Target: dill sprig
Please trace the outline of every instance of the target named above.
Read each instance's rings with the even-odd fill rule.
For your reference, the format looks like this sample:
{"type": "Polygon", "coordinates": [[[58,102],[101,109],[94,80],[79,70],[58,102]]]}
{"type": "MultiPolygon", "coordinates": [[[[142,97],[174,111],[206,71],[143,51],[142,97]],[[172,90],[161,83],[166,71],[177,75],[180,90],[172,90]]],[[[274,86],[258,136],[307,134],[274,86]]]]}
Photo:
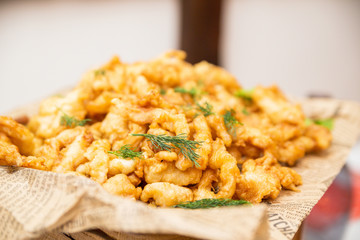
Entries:
{"type": "Polygon", "coordinates": [[[142,136],[148,139],[154,147],[156,150],[160,150],[171,151],[171,150],[176,148],[180,150],[180,151],[184,156],[186,158],[192,161],[195,165],[196,166],[200,166],[197,160],[200,156],[193,150],[200,148],[202,142],[196,141],[188,140],[186,134],[183,133],[176,136],[159,135],[147,134],[131,134],[129,135],[136,136],[142,136]]]}
{"type": "MultiPolygon", "coordinates": [[[[198,88],[193,87],[189,90],[181,87],[176,87],[175,89],[174,87],[174,92],[182,93],[185,94],[189,94],[193,99],[200,96],[204,94],[206,94],[208,93],[198,88]]],[[[201,87],[200,85],[197,86],[201,87]]]]}
{"type": "Polygon", "coordinates": [[[132,148],[131,148],[129,144],[127,144],[123,146],[118,150],[114,151],[108,151],[108,153],[113,154],[117,156],[125,159],[128,158],[130,159],[139,158],[142,156],[142,152],[137,152],[132,148]]]}
{"type": "Polygon", "coordinates": [[[94,75],[97,76],[103,75],[101,76],[105,75],[106,71],[102,69],[97,69],[99,70],[94,71],[94,75]]]}
{"type": "Polygon", "coordinates": [[[250,115],[250,114],[246,108],[243,108],[242,111],[243,114],[247,116],[250,115]]]}
{"type": "Polygon", "coordinates": [[[212,112],[213,106],[211,105],[207,102],[205,102],[205,106],[202,106],[198,103],[196,103],[196,104],[198,108],[198,110],[200,110],[203,114],[206,117],[210,115],[214,114],[214,112],[212,112]]]}
{"type": "Polygon", "coordinates": [[[332,129],[333,131],[334,123],[334,119],[331,118],[327,119],[318,119],[314,120],[307,118],[305,120],[305,125],[308,126],[312,124],[314,124],[322,126],[326,128],[331,131],[332,129]]]}
{"type": "Polygon", "coordinates": [[[159,92],[160,92],[161,95],[165,95],[166,94],[166,90],[162,88],[161,88],[159,92]]]}
{"type": "Polygon", "coordinates": [[[243,200],[222,199],[221,199],[202,199],[197,201],[181,203],[173,206],[175,208],[195,209],[215,208],[220,207],[230,206],[234,206],[246,204],[251,204],[250,202],[243,200]]]}
{"type": "Polygon", "coordinates": [[[238,121],[234,116],[235,112],[232,108],[231,110],[226,111],[226,112],[223,116],[224,122],[226,127],[229,132],[229,133],[233,134],[235,133],[235,129],[237,125],[244,125],[238,121]]]}
{"type": "Polygon", "coordinates": [[[193,98],[198,94],[198,90],[195,88],[194,87],[189,90],[186,89],[181,87],[176,87],[174,90],[174,92],[188,94],[193,98]]]}
{"type": "Polygon", "coordinates": [[[194,110],[193,109],[193,105],[189,104],[185,105],[180,105],[180,107],[186,112],[194,110]]]}
{"type": "Polygon", "coordinates": [[[199,79],[196,84],[197,86],[202,87],[205,85],[205,84],[203,79],[199,79]]]}
{"type": "Polygon", "coordinates": [[[86,119],[80,120],[75,117],[67,115],[67,114],[63,112],[63,114],[60,119],[60,125],[68,127],[84,126],[86,123],[91,121],[91,119],[86,119]]]}
{"type": "Polygon", "coordinates": [[[254,91],[254,89],[248,89],[250,90],[243,89],[238,90],[237,93],[236,91],[234,95],[238,97],[243,98],[245,100],[251,101],[252,99],[252,95],[254,91]]]}

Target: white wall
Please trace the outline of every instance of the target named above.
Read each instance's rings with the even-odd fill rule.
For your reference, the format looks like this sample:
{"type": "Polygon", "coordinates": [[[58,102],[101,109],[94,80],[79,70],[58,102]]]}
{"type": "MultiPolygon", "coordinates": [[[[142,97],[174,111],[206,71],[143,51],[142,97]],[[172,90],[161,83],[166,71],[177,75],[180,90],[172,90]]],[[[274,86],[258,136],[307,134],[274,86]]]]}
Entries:
{"type": "Polygon", "coordinates": [[[174,0],[157,0],[85,1],[74,1],[32,0],[30,1],[12,1],[0,2],[0,113],[3,113],[15,107],[31,101],[41,99],[61,89],[74,85],[85,71],[106,62],[115,54],[119,54],[124,61],[132,61],[152,58],[169,49],[176,48],[178,44],[178,2],[174,0]]]}
{"type": "Polygon", "coordinates": [[[223,15],[225,18],[223,24],[222,55],[221,59],[224,67],[234,74],[245,87],[250,87],[256,84],[268,85],[276,83],[286,92],[298,96],[304,96],[311,92],[330,93],[333,97],[360,100],[360,1],[340,0],[304,0],[300,1],[294,0],[225,0],[223,15]]]}
{"type": "MultiPolygon", "coordinates": [[[[87,70],[104,63],[114,54],[119,54],[124,61],[130,62],[143,59],[150,59],[168,49],[177,48],[179,43],[179,2],[175,0],[144,0],[92,1],[30,0],[18,1],[0,1],[0,114],[23,104],[43,98],[65,87],[74,85],[87,70]]],[[[245,87],[251,87],[257,84],[269,85],[276,82],[288,94],[300,96],[313,92],[331,93],[335,97],[360,100],[360,1],[337,0],[224,0],[221,61],[225,68],[232,72],[245,87]]]]}

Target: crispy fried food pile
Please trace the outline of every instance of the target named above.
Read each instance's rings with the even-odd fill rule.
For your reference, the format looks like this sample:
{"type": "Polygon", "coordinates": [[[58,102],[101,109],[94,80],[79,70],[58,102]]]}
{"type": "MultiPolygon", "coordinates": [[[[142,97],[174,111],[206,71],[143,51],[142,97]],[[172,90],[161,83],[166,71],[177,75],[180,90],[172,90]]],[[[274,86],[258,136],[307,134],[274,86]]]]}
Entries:
{"type": "Polygon", "coordinates": [[[110,193],[142,201],[158,206],[170,206],[184,202],[210,198],[242,199],[257,203],[265,199],[276,199],[282,188],[297,191],[303,180],[291,167],[308,152],[323,150],[329,147],[332,137],[328,129],[314,124],[306,125],[305,118],[300,106],[290,103],[276,86],[266,87],[258,86],[250,91],[243,90],[233,76],[221,68],[205,62],[192,65],[184,61],[186,54],[181,51],[171,51],[151,61],[128,64],[122,62],[116,57],[99,69],[88,72],[74,89],[64,96],[53,96],[43,101],[38,114],[32,117],[26,127],[7,117],[0,117],[0,165],[13,165],[61,173],[72,173],[88,177],[102,185],[110,193]]]}

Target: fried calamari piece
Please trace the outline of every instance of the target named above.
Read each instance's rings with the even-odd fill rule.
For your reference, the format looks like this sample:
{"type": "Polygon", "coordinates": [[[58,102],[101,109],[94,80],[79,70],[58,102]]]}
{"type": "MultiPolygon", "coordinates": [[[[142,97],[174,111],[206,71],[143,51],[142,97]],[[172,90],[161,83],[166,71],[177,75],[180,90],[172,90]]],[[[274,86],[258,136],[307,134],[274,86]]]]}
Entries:
{"type": "MultiPolygon", "coordinates": [[[[188,123],[184,114],[175,114],[165,111],[154,111],[153,121],[149,128],[148,134],[160,135],[165,133],[160,133],[165,129],[166,131],[165,135],[176,135],[184,134],[188,140],[189,137],[190,128],[188,123]]],[[[184,171],[193,166],[193,162],[185,157],[180,153],[178,153],[178,158],[176,161],[175,166],[180,170],[184,171]]]]}
{"type": "Polygon", "coordinates": [[[127,109],[128,105],[124,102],[116,98],[111,101],[113,105],[110,107],[110,111],[102,122],[100,129],[103,135],[103,137],[109,140],[112,145],[116,140],[121,140],[125,138],[129,133],[128,120],[128,113],[127,109]]]}
{"type": "Polygon", "coordinates": [[[157,206],[167,207],[168,206],[172,206],[181,203],[193,200],[193,194],[190,189],[166,182],[159,182],[155,183],[147,184],[144,188],[141,195],[141,201],[146,202],[153,200],[157,206]]]}
{"type": "Polygon", "coordinates": [[[267,171],[261,166],[256,164],[255,160],[247,160],[242,166],[242,171],[237,184],[236,189],[236,194],[238,198],[249,201],[255,203],[261,202],[263,198],[275,199],[279,195],[281,188],[280,182],[277,176],[271,172],[267,171]]]}
{"type": "Polygon", "coordinates": [[[25,167],[37,169],[42,170],[51,170],[48,166],[49,164],[47,159],[43,157],[25,156],[21,155],[17,146],[11,143],[9,139],[6,139],[6,136],[1,136],[3,134],[0,134],[0,161],[0,165],[5,165],[12,166],[25,167]]]}
{"type": "Polygon", "coordinates": [[[217,171],[209,168],[204,171],[200,181],[198,185],[194,188],[193,192],[194,196],[194,200],[199,200],[203,199],[216,198],[216,195],[214,191],[213,184],[213,183],[217,183],[218,181],[217,171]]]}
{"type": "Polygon", "coordinates": [[[113,146],[112,144],[112,149],[119,149],[123,146],[125,145],[129,145],[136,149],[140,147],[142,140],[143,139],[135,136],[130,135],[133,134],[142,134],[146,133],[147,128],[146,126],[137,124],[138,123],[129,122],[128,126],[129,132],[129,134],[124,138],[123,139],[114,141],[113,146]]]}
{"type": "Polygon", "coordinates": [[[136,159],[136,160],[131,159],[115,158],[109,162],[109,175],[125,174],[126,175],[131,173],[135,171],[137,165],[140,160],[136,159]]]}
{"type": "Polygon", "coordinates": [[[203,61],[199,63],[194,65],[194,69],[197,74],[202,77],[203,80],[206,85],[221,85],[225,87],[229,92],[233,92],[234,91],[240,87],[239,84],[233,76],[222,68],[216,66],[205,61],[203,61]]]}
{"type": "Polygon", "coordinates": [[[236,182],[240,174],[240,172],[237,166],[237,162],[235,158],[227,151],[222,140],[218,138],[213,143],[212,149],[213,148],[211,156],[209,160],[209,167],[215,170],[220,170],[219,177],[219,192],[215,195],[217,199],[218,198],[232,198],[235,192],[236,186],[236,182]]]}
{"type": "Polygon", "coordinates": [[[175,167],[180,170],[183,171],[185,171],[194,166],[194,163],[183,155],[179,153],[178,158],[175,163],[175,167]]]}
{"type": "Polygon", "coordinates": [[[167,131],[175,133],[175,135],[186,134],[188,137],[190,130],[186,118],[184,114],[174,114],[167,111],[160,111],[158,110],[153,112],[153,117],[152,122],[150,126],[150,128],[159,128],[159,126],[163,129],[167,130],[167,131]]]}
{"type": "Polygon", "coordinates": [[[88,176],[95,181],[101,184],[107,180],[107,176],[109,168],[109,158],[108,151],[110,150],[111,146],[108,140],[102,139],[100,140],[95,140],[87,149],[84,156],[86,157],[87,162],[78,166],[76,171],[88,176]]]}
{"type": "MultiPolygon", "coordinates": [[[[185,106],[189,103],[190,105],[191,99],[189,100],[184,99],[185,96],[182,96],[184,95],[177,92],[172,88],[168,88],[166,91],[166,93],[163,97],[166,102],[175,106],[185,106]]],[[[186,111],[185,114],[186,114],[190,111],[186,111]]]]}
{"type": "Polygon", "coordinates": [[[29,122],[28,127],[37,136],[41,138],[50,138],[55,136],[63,130],[67,128],[61,124],[61,119],[65,114],[69,116],[80,120],[85,118],[86,112],[83,102],[86,97],[82,93],[80,89],[74,89],[64,97],[56,96],[50,98],[42,102],[39,110],[39,114],[31,118],[29,122]]]}
{"type": "Polygon", "coordinates": [[[243,155],[240,150],[241,149],[235,146],[233,146],[227,149],[230,154],[236,159],[237,163],[237,164],[241,164],[246,160],[243,157],[243,155]]]}
{"type": "Polygon", "coordinates": [[[167,182],[182,186],[185,186],[191,184],[195,184],[199,182],[202,174],[202,170],[196,169],[195,167],[189,168],[184,171],[180,170],[176,168],[173,162],[162,161],[158,159],[154,158],[150,158],[145,160],[144,173],[145,182],[149,183],[162,182],[167,182]]]}
{"type": "Polygon", "coordinates": [[[141,182],[142,181],[140,177],[139,177],[134,173],[132,173],[128,175],[127,176],[129,180],[134,186],[138,186],[141,182]]]}
{"type": "Polygon", "coordinates": [[[11,142],[19,148],[19,152],[24,155],[32,155],[34,151],[36,146],[33,133],[32,133],[24,126],[18,123],[14,120],[8,117],[2,116],[0,116],[0,133],[2,133],[6,135],[11,142]]]}
{"type": "MultiPolygon", "coordinates": [[[[144,157],[144,161],[142,161],[144,164],[144,175],[146,182],[150,183],[163,181],[167,181],[175,184],[182,185],[194,184],[200,181],[201,173],[202,171],[193,167],[193,163],[191,161],[191,167],[189,167],[185,170],[180,170],[172,160],[173,159],[178,162],[180,158],[176,152],[169,152],[166,155],[166,151],[160,151],[155,154],[155,149],[152,149],[151,143],[146,140],[143,144],[142,150],[144,157]],[[175,160],[175,153],[177,157],[175,160]]],[[[162,129],[156,128],[154,129],[150,129],[148,133],[151,134],[158,135],[162,134],[169,135],[169,133],[162,129]]],[[[183,156],[182,154],[179,156],[183,156]]]]}
{"type": "Polygon", "coordinates": [[[236,146],[245,146],[251,144],[251,145],[261,149],[265,149],[269,147],[274,144],[274,143],[271,138],[259,129],[253,127],[243,126],[236,129],[236,140],[234,144],[236,146]]]}
{"type": "Polygon", "coordinates": [[[37,144],[33,134],[24,126],[18,123],[14,120],[8,117],[0,116],[0,165],[10,165],[22,167],[26,167],[38,169],[43,170],[50,170],[49,166],[49,162],[45,157],[41,157],[27,156],[33,154],[37,144]]]}
{"type": "Polygon", "coordinates": [[[259,106],[262,111],[266,113],[273,123],[278,123],[285,122],[295,124],[300,124],[298,125],[304,124],[305,117],[299,105],[294,105],[287,101],[279,89],[275,86],[268,88],[266,88],[259,86],[255,88],[255,89],[252,95],[252,98],[256,105],[259,106]]]}
{"type": "Polygon", "coordinates": [[[314,148],[311,150],[322,150],[327,149],[330,145],[332,140],[332,136],[330,131],[326,128],[322,126],[314,124],[312,124],[306,128],[305,133],[304,135],[314,140],[315,144],[314,148]]]}
{"type": "Polygon", "coordinates": [[[199,163],[200,167],[196,167],[199,169],[204,170],[207,168],[208,164],[209,156],[212,150],[212,138],[211,131],[204,116],[200,115],[194,119],[193,124],[195,132],[193,136],[195,141],[201,142],[201,148],[195,150],[196,153],[200,156],[197,160],[198,164],[199,163]]]}
{"type": "Polygon", "coordinates": [[[294,170],[290,168],[281,166],[282,165],[277,164],[277,165],[271,167],[270,170],[273,173],[277,175],[280,181],[282,187],[290,190],[299,192],[300,191],[297,187],[297,186],[302,185],[302,179],[300,175],[294,170]]]}
{"type": "Polygon", "coordinates": [[[309,152],[315,148],[315,141],[308,137],[302,136],[299,137],[293,140],[287,141],[282,144],[277,148],[277,152],[278,160],[281,162],[287,163],[288,165],[293,166],[297,160],[303,157],[304,157],[306,152],[309,152]]]}
{"type": "MultiPolygon", "coordinates": [[[[184,114],[174,114],[167,112],[162,111],[161,113],[156,115],[153,122],[150,126],[150,130],[161,127],[169,131],[175,133],[175,135],[186,134],[187,138],[189,138],[190,129],[185,116],[184,114]]],[[[180,170],[185,171],[193,166],[193,162],[186,158],[181,154],[178,154],[178,158],[175,163],[175,166],[180,170]]]]}
{"type": "Polygon", "coordinates": [[[84,154],[94,139],[91,133],[84,127],[77,127],[73,129],[69,129],[65,130],[59,134],[55,137],[45,140],[44,145],[41,146],[36,153],[36,156],[42,156],[49,161],[49,168],[57,172],[63,172],[74,171],[78,166],[86,161],[84,154]]]}
{"type": "Polygon", "coordinates": [[[88,115],[93,116],[91,115],[102,114],[106,114],[108,113],[111,106],[111,100],[115,98],[122,96],[119,94],[114,93],[114,92],[105,91],[103,92],[93,100],[86,103],[85,107],[87,111],[88,115]]]}
{"type": "Polygon", "coordinates": [[[222,139],[225,145],[225,146],[230,147],[230,146],[232,142],[232,138],[230,134],[228,132],[225,126],[223,119],[223,117],[218,115],[213,114],[206,117],[208,123],[213,130],[214,130],[215,134],[212,135],[222,139]]]}
{"type": "Polygon", "coordinates": [[[102,186],[109,192],[115,195],[118,195],[123,197],[127,197],[133,199],[139,199],[140,195],[141,195],[142,189],[139,187],[136,188],[131,182],[126,175],[122,174],[118,174],[108,179],[102,186]]]}
{"type": "Polygon", "coordinates": [[[137,99],[134,99],[133,104],[137,105],[141,107],[151,107],[167,109],[167,108],[171,108],[172,105],[170,104],[162,98],[160,93],[159,91],[159,87],[153,83],[149,82],[144,76],[140,75],[141,76],[136,77],[134,83],[131,87],[132,92],[136,95],[137,99]]]}
{"type": "MultiPolygon", "coordinates": [[[[138,102],[140,106],[144,106],[148,105],[151,101],[151,99],[149,99],[149,93],[155,93],[152,91],[157,89],[155,85],[149,82],[143,75],[140,75],[135,78],[133,83],[130,87],[132,93],[136,94],[138,99],[137,104],[138,102]]],[[[153,103],[156,103],[153,105],[160,105],[158,104],[159,98],[157,97],[152,99],[153,103]]]]}
{"type": "Polygon", "coordinates": [[[214,108],[215,112],[219,113],[221,112],[222,113],[230,109],[232,109],[237,112],[241,113],[244,108],[244,104],[232,93],[227,90],[223,85],[214,85],[213,88],[214,96],[217,100],[217,104],[214,104],[214,108]]]}
{"type": "Polygon", "coordinates": [[[79,89],[85,94],[88,100],[94,100],[101,92],[106,91],[110,91],[113,89],[123,89],[125,86],[125,79],[123,75],[123,70],[126,64],[122,64],[120,60],[116,55],[110,61],[98,69],[87,72],[83,77],[79,83],[77,87],[79,89]]]}
{"type": "Polygon", "coordinates": [[[150,62],[149,62],[143,66],[143,71],[140,73],[144,76],[150,81],[159,85],[173,87],[180,84],[182,81],[186,81],[192,74],[192,69],[191,64],[187,63],[188,62],[182,61],[186,58],[186,53],[182,51],[178,51],[174,50],[175,51],[170,51],[150,62]]]}
{"type": "Polygon", "coordinates": [[[255,160],[256,164],[263,167],[267,172],[270,172],[277,176],[283,188],[295,191],[299,191],[296,186],[301,185],[302,183],[302,179],[300,175],[294,170],[290,168],[281,166],[277,161],[277,160],[271,153],[267,152],[266,152],[264,156],[255,160]]]}
{"type": "Polygon", "coordinates": [[[274,126],[270,126],[265,129],[264,132],[266,132],[269,137],[274,141],[279,142],[284,142],[300,136],[303,135],[303,134],[305,127],[304,125],[296,125],[285,123],[281,123],[274,126]]]}
{"type": "Polygon", "coordinates": [[[60,133],[55,137],[47,139],[44,142],[40,147],[36,149],[35,154],[37,156],[42,156],[48,160],[48,167],[50,171],[54,166],[56,166],[60,163],[62,156],[60,152],[61,150],[65,148],[74,141],[74,139],[84,131],[84,128],[80,127],[79,127],[72,129],[68,129],[60,133]]]}
{"type": "Polygon", "coordinates": [[[23,167],[32,168],[34,169],[50,171],[49,166],[50,165],[48,159],[45,158],[40,156],[40,157],[33,156],[29,156],[25,157],[24,155],[21,165],[18,166],[23,167]]]}
{"type": "Polygon", "coordinates": [[[5,133],[1,132],[0,133],[0,141],[2,141],[9,144],[13,144],[12,143],[10,139],[5,133]]]}
{"type": "Polygon", "coordinates": [[[18,147],[14,145],[10,142],[8,141],[0,140],[0,165],[6,165],[21,166],[22,164],[23,158],[22,156],[19,152],[18,147]]]}
{"type": "Polygon", "coordinates": [[[158,152],[154,155],[156,159],[157,159],[161,161],[163,160],[168,162],[172,162],[177,160],[178,158],[178,156],[176,152],[162,151],[160,151],[158,152]]]}

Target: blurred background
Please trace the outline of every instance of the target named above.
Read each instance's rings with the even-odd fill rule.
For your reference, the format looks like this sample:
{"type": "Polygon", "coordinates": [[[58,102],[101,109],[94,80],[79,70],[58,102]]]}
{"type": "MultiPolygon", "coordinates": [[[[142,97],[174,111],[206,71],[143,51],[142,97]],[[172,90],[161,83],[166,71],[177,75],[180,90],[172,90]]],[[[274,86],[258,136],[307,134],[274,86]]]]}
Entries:
{"type": "Polygon", "coordinates": [[[288,95],[305,96],[311,94],[324,95],[360,101],[360,1],[344,0],[207,0],[101,0],[75,0],[71,1],[51,0],[0,0],[0,114],[25,103],[40,99],[59,90],[76,84],[83,73],[104,63],[117,53],[123,61],[148,60],[169,49],[187,49],[190,62],[196,62],[204,59],[222,66],[234,74],[244,87],[249,88],[257,84],[269,85],[278,84],[288,95]]]}
{"type": "MultiPolygon", "coordinates": [[[[188,60],[193,63],[204,59],[223,67],[232,73],[246,89],[258,84],[266,85],[277,84],[289,95],[303,97],[312,95],[333,97],[360,101],[360,1],[354,0],[155,0],[77,0],[73,1],[51,0],[0,0],[0,114],[25,104],[38,100],[74,85],[79,81],[83,73],[104,63],[117,53],[123,61],[130,62],[151,59],[169,49],[182,49],[188,51],[188,60]]],[[[360,233],[360,174],[359,161],[360,161],[359,145],[350,159],[350,167],[344,169],[333,185],[313,211],[305,224],[302,239],[355,239],[360,233]],[[358,169],[354,172],[349,172],[348,168],[358,169]]]]}

